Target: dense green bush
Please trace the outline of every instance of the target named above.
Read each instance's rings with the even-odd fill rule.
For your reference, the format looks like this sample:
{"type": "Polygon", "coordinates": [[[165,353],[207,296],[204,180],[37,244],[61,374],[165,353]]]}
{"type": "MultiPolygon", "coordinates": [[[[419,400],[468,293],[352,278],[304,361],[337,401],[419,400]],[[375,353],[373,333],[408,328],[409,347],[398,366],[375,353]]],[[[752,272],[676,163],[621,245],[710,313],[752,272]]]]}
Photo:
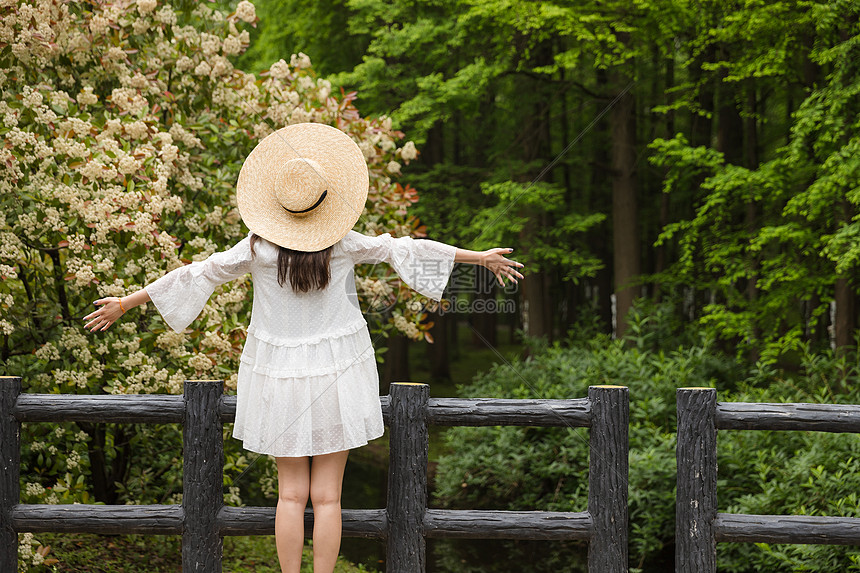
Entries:
{"type": "MultiPolygon", "coordinates": [[[[494,367],[458,389],[462,396],[524,398],[584,398],[590,385],[617,384],[630,387],[630,466],[629,489],[631,568],[660,572],[672,564],[675,508],[675,392],[679,386],[715,386],[720,401],[860,402],[860,394],[851,383],[858,380],[858,367],[844,356],[803,354],[798,371],[790,373],[762,366],[746,369],[732,358],[718,354],[707,341],[666,350],[654,349],[652,337],[661,327],[640,317],[635,319],[637,336],[622,342],[599,337],[567,347],[559,343],[544,348],[531,358],[494,367]],[[837,394],[833,386],[850,388],[837,394]]],[[[522,510],[583,511],[587,506],[588,432],[581,429],[516,427],[457,427],[445,434],[452,453],[439,459],[434,503],[444,507],[522,510]]],[[[719,511],[755,513],[859,516],[856,491],[860,490],[860,440],[857,436],[804,432],[723,432],[719,432],[719,511]]],[[[860,555],[854,548],[811,546],[785,547],[743,544],[720,544],[718,551],[721,570],[742,572],[788,570],[823,571],[846,570],[860,555]]],[[[585,555],[583,547],[565,546],[567,570],[578,570],[585,555]]],[[[536,570],[551,570],[549,560],[536,565],[536,570]]]]}
{"type": "MultiPolygon", "coordinates": [[[[732,513],[825,515],[860,518],[860,505],[857,493],[860,489],[860,436],[853,434],[835,434],[819,432],[729,431],[719,433],[718,444],[719,481],[718,486],[719,510],[732,513]]],[[[754,373],[758,388],[746,382],[736,393],[719,399],[750,402],[783,402],[860,403],[860,390],[857,385],[860,372],[855,356],[849,360],[849,355],[814,354],[802,353],[799,372],[791,374],[770,369],[754,373]],[[771,382],[767,387],[761,387],[763,381],[771,382]]],[[[784,571],[827,572],[860,570],[860,551],[855,547],[812,545],[722,544],[717,548],[720,570],[735,572],[760,571],[784,571]]]]}

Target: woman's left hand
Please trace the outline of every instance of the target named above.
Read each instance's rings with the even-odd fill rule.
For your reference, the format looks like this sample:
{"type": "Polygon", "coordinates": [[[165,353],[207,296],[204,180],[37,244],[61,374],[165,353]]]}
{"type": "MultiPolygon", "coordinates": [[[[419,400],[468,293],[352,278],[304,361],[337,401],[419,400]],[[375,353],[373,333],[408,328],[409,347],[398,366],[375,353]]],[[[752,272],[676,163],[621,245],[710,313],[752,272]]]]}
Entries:
{"type": "Polygon", "coordinates": [[[503,253],[510,253],[514,249],[508,248],[494,248],[483,252],[481,255],[481,264],[495,274],[501,286],[504,286],[503,278],[507,278],[515,283],[518,283],[517,278],[525,278],[515,269],[524,267],[523,264],[506,258],[503,253]]]}
{"type": "Polygon", "coordinates": [[[121,317],[124,313],[121,306],[121,298],[117,297],[109,297],[95,301],[95,305],[101,307],[83,318],[85,320],[91,320],[83,327],[93,332],[97,330],[104,331],[121,317]]]}

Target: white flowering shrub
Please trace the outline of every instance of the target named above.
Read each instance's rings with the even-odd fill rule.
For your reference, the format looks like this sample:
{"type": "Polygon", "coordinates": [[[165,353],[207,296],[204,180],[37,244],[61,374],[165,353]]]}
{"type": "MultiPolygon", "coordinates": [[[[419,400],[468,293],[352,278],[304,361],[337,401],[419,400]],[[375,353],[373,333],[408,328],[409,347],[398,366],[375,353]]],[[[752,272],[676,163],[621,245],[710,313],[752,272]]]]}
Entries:
{"type": "Polygon", "coordinates": [[[34,536],[33,534],[28,532],[19,535],[18,556],[18,571],[22,573],[29,571],[33,568],[44,570],[44,567],[58,563],[58,560],[53,558],[46,558],[50,551],[50,547],[43,546],[34,536]]]}
{"type": "MultiPolygon", "coordinates": [[[[252,298],[250,280],[235,281],[217,290],[199,319],[183,334],[172,333],[151,305],[133,310],[106,333],[85,333],[82,319],[97,298],[129,294],[173,269],[230,247],[246,234],[235,205],[235,182],[244,159],[259,139],[286,124],[311,121],[334,125],[348,133],[360,146],[370,166],[371,186],[368,205],[360,224],[367,234],[421,235],[418,221],[407,213],[418,194],[390,179],[418,153],[411,141],[400,147],[403,134],[392,129],[390,118],[363,118],[353,104],[356,94],[332,93],[330,82],[317,77],[306,54],[279,60],[258,76],[234,68],[231,59],[249,46],[248,26],[258,21],[252,2],[242,0],[229,16],[202,4],[150,0],[83,3],[64,0],[0,1],[0,132],[4,143],[0,148],[0,352],[4,374],[24,376],[27,391],[61,393],[181,393],[184,379],[223,378],[233,389],[252,298]]],[[[59,436],[53,426],[25,425],[23,500],[56,503],[83,501],[166,503],[178,492],[179,447],[163,447],[166,439],[179,439],[177,428],[64,424],[59,436]]],[[[421,306],[405,304],[423,298],[399,283],[396,304],[385,324],[420,340],[427,331],[421,306]]],[[[360,297],[379,295],[378,279],[360,276],[360,297]]],[[[383,268],[359,270],[382,278],[383,268]]],[[[238,503],[239,494],[230,489],[229,499],[238,503]]],[[[234,463],[240,453],[227,451],[234,463]]]]}

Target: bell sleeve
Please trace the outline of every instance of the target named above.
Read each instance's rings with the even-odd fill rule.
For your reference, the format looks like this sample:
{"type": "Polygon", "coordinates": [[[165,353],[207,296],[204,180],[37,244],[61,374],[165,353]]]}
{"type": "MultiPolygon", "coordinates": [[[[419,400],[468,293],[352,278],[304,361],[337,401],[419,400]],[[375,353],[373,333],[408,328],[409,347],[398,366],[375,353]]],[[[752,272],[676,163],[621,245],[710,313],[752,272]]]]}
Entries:
{"type": "Polygon", "coordinates": [[[429,239],[415,239],[409,236],[394,238],[388,233],[372,237],[352,230],[347,236],[344,245],[352,257],[354,264],[385,262],[389,263],[404,282],[412,289],[436,301],[440,301],[453,269],[457,247],[429,239]]]}
{"type": "Polygon", "coordinates": [[[217,286],[238,278],[251,271],[250,235],[229,250],[213,254],[203,261],[197,261],[171,271],[145,287],[153,303],[171,329],[181,333],[201,312],[217,286]]]}

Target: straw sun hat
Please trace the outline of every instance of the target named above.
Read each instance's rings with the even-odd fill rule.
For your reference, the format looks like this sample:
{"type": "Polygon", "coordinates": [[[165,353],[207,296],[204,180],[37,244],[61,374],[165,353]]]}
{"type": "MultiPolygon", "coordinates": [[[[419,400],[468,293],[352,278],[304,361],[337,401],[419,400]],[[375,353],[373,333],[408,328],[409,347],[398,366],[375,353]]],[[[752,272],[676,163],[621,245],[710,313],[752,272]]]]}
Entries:
{"type": "Polygon", "coordinates": [[[336,243],[352,229],[363,211],[368,194],[369,180],[367,164],[359,147],[347,134],[331,126],[317,123],[300,123],[281,128],[261,140],[245,160],[237,181],[237,204],[242,219],[252,232],[277,245],[300,251],[320,251],[336,243]]]}

